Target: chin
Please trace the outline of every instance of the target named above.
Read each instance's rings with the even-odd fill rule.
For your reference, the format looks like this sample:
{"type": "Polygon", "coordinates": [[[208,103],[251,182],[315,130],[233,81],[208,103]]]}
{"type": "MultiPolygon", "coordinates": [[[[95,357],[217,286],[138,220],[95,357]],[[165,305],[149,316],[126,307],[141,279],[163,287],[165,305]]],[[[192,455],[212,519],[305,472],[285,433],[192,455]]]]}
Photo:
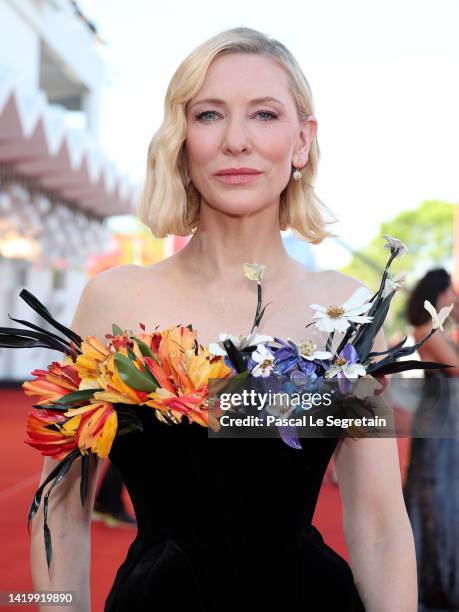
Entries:
{"type": "Polygon", "coordinates": [[[261,195],[257,195],[248,193],[246,198],[242,193],[238,197],[233,194],[227,197],[215,198],[211,207],[224,213],[232,215],[241,215],[254,213],[262,209],[263,207],[261,203],[266,200],[261,195]],[[218,199],[218,203],[214,203],[217,201],[218,199]]]}
{"type": "Polygon", "coordinates": [[[262,208],[259,203],[248,203],[234,202],[236,203],[226,205],[224,206],[220,205],[215,207],[220,211],[229,215],[239,216],[244,215],[252,214],[258,212],[262,208]]]}

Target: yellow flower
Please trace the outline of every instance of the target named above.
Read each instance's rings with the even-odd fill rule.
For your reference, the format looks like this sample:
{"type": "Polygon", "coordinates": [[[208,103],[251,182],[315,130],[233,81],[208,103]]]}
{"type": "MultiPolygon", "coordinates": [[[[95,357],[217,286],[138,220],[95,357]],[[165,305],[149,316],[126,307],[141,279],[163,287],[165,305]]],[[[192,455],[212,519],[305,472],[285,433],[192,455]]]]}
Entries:
{"type": "Polygon", "coordinates": [[[102,363],[109,357],[110,353],[106,346],[101,343],[96,336],[87,336],[81,344],[81,353],[76,360],[76,366],[79,375],[82,380],[82,388],[92,388],[87,380],[94,382],[98,376],[98,366],[102,363]]]}
{"type": "Polygon", "coordinates": [[[89,449],[100,457],[105,459],[108,455],[117,432],[117,414],[110,403],[104,402],[100,402],[74,409],[70,409],[63,414],[68,417],[73,417],[61,428],[63,431],[76,430],[77,443],[81,453],[86,454],[89,449]]]}
{"type": "Polygon", "coordinates": [[[250,280],[254,280],[258,283],[262,283],[261,282],[265,268],[264,264],[250,263],[244,263],[243,266],[244,271],[244,275],[250,280]]]}

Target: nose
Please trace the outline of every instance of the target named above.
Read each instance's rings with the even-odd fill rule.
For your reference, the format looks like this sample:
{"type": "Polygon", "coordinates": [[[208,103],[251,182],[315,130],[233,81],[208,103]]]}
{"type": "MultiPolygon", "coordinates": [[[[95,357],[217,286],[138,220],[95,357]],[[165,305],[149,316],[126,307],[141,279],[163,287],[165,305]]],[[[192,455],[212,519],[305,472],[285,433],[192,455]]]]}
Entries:
{"type": "Polygon", "coordinates": [[[224,131],[222,141],[222,147],[225,152],[230,152],[234,154],[237,154],[243,151],[249,151],[252,146],[245,118],[236,114],[234,114],[229,118],[224,131]]]}

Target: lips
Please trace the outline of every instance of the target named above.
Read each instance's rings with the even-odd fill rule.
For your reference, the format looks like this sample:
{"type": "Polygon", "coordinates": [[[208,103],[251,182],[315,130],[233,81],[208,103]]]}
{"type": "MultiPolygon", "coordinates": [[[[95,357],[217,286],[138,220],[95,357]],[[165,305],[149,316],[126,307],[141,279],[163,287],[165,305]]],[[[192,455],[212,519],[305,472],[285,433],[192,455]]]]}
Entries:
{"type": "Polygon", "coordinates": [[[220,182],[229,185],[244,185],[249,183],[254,182],[261,176],[261,172],[249,173],[244,174],[240,173],[218,174],[215,177],[215,179],[220,182]]]}
{"type": "Polygon", "coordinates": [[[261,172],[255,169],[251,168],[230,168],[224,169],[216,173],[216,176],[229,176],[253,175],[260,174],[261,172]]]}

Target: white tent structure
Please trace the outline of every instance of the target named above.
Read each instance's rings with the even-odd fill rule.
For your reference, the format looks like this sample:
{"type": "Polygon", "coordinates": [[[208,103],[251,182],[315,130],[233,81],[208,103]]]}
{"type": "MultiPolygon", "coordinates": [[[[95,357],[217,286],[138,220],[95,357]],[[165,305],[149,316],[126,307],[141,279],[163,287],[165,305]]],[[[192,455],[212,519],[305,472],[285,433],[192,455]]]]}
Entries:
{"type": "Polygon", "coordinates": [[[131,212],[134,190],[128,180],[118,175],[116,170],[98,146],[97,142],[89,132],[68,128],[66,124],[66,111],[64,107],[47,103],[44,93],[40,91],[30,91],[15,85],[12,73],[0,67],[0,165],[10,167],[18,175],[34,181],[41,189],[55,193],[62,199],[72,203],[77,207],[100,217],[131,212]]]}
{"type": "MultiPolygon", "coordinates": [[[[69,325],[83,286],[87,280],[85,264],[90,256],[104,251],[111,246],[111,234],[105,221],[108,217],[132,212],[139,188],[121,175],[101,146],[99,137],[102,91],[107,81],[103,49],[96,27],[82,13],[77,2],[70,0],[0,0],[0,326],[16,325],[7,315],[42,324],[18,296],[23,286],[33,292],[59,320],[69,325]]],[[[42,348],[35,351],[0,351],[0,380],[24,380],[33,368],[44,367],[58,355],[42,348]]]]}

